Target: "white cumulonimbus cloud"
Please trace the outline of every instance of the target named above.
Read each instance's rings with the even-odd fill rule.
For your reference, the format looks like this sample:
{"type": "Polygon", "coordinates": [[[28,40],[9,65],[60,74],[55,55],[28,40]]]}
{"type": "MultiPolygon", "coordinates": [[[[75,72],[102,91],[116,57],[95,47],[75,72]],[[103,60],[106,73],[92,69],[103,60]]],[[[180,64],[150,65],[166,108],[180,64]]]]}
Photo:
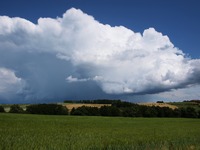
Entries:
{"type": "Polygon", "coordinates": [[[21,18],[12,18],[5,16],[0,16],[0,51],[4,51],[8,50],[14,53],[48,53],[55,56],[59,59],[64,60],[71,63],[75,71],[66,77],[67,84],[74,84],[71,82],[83,82],[92,81],[97,83],[103,91],[110,94],[151,93],[157,93],[174,89],[183,88],[200,83],[200,68],[199,70],[200,60],[194,60],[185,56],[183,52],[173,45],[167,36],[157,31],[153,28],[146,29],[143,33],[137,33],[122,26],[113,27],[109,25],[100,23],[91,16],[87,15],[78,9],[73,8],[65,12],[62,17],[52,18],[40,18],[36,24],[21,18]]]}
{"type": "Polygon", "coordinates": [[[16,92],[22,88],[23,88],[24,83],[22,79],[17,77],[16,76],[14,72],[15,71],[10,70],[6,68],[0,68],[0,95],[5,96],[4,94],[16,92]]]}

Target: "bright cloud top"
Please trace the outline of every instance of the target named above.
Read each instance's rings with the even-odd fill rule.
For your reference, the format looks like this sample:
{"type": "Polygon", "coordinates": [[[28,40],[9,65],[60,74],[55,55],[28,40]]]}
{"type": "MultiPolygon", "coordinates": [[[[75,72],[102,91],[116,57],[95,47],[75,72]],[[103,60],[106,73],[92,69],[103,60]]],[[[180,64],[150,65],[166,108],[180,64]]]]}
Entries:
{"type": "MultiPolygon", "coordinates": [[[[200,68],[199,70],[200,60],[194,60],[186,57],[184,53],[172,44],[168,37],[157,31],[153,28],[146,29],[143,33],[137,33],[122,26],[112,27],[108,25],[101,24],[92,17],[82,12],[81,10],[72,8],[64,13],[62,17],[52,18],[40,18],[37,24],[34,24],[27,20],[20,18],[12,18],[5,16],[0,16],[0,51],[10,50],[14,53],[22,52],[37,53],[49,53],[54,55],[59,59],[65,60],[72,63],[76,71],[66,77],[67,84],[73,84],[73,82],[85,82],[92,81],[97,83],[103,91],[110,94],[149,93],[156,93],[173,89],[183,88],[200,83],[200,68]]],[[[16,82],[18,81],[16,77],[16,82]]]]}

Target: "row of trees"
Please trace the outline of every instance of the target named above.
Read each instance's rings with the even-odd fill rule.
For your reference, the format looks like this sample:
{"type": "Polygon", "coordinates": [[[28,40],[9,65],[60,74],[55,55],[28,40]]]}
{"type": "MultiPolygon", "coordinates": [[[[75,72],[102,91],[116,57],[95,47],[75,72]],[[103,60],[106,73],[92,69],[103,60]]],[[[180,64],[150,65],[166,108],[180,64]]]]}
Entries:
{"type": "MultiPolygon", "coordinates": [[[[54,104],[40,104],[30,105],[26,107],[26,110],[25,110],[21,107],[20,106],[15,104],[16,105],[11,105],[10,108],[9,112],[12,113],[24,113],[35,114],[39,114],[56,115],[68,115],[68,110],[65,106],[54,104]]],[[[4,108],[1,105],[0,108],[0,112],[5,112],[4,108]]]]}
{"type": "Polygon", "coordinates": [[[56,104],[38,104],[34,105],[30,105],[26,107],[26,112],[30,113],[31,114],[41,114],[56,115],[68,115],[68,109],[64,106],[56,104]]]}
{"type": "Polygon", "coordinates": [[[193,118],[200,118],[200,112],[197,112],[194,108],[190,107],[178,109],[174,109],[174,110],[167,107],[160,107],[156,106],[151,107],[147,106],[138,106],[140,105],[132,107],[127,107],[119,108],[115,106],[102,106],[101,108],[93,107],[88,107],[84,106],[74,109],[76,108],[73,108],[70,114],[72,115],[91,116],[114,116],[133,117],[174,117],[193,118]]]}
{"type": "Polygon", "coordinates": [[[78,100],[74,101],[70,100],[65,100],[64,103],[74,103],[89,104],[112,104],[117,102],[121,102],[121,100],[117,100],[103,99],[98,99],[94,100],[78,100]]]}
{"type": "Polygon", "coordinates": [[[112,106],[103,106],[99,108],[95,107],[91,107],[83,106],[81,107],[79,107],[75,109],[75,108],[72,109],[70,113],[72,115],[87,116],[121,116],[120,113],[121,115],[120,109],[116,108],[118,107],[112,106]]]}
{"type": "MultiPolygon", "coordinates": [[[[113,101],[111,106],[102,106],[101,108],[93,107],[81,106],[83,107],[74,108],[71,110],[70,115],[92,116],[114,116],[133,117],[174,117],[195,118],[200,118],[200,111],[195,110],[195,108],[191,107],[172,109],[168,107],[164,107],[152,106],[152,107],[126,102],[119,101],[117,100],[118,101],[113,101]]],[[[19,105],[12,105],[9,112],[12,113],[23,113],[38,114],[59,115],[67,115],[69,114],[69,110],[64,106],[56,104],[37,104],[33,105],[28,105],[24,111],[19,105]]],[[[0,112],[5,112],[4,108],[0,105],[0,112]]]]}
{"type": "Polygon", "coordinates": [[[192,102],[200,104],[200,100],[186,100],[184,101],[182,102],[192,102]]]}

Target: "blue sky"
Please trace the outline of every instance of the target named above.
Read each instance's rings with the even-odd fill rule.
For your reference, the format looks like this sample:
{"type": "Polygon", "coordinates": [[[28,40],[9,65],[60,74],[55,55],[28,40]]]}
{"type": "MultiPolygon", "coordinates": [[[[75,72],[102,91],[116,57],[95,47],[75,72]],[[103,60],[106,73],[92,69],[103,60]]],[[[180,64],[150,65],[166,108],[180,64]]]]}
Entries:
{"type": "Polygon", "coordinates": [[[16,1],[6,0],[2,0],[1,3],[0,15],[6,15],[12,17],[21,17],[29,20],[36,23],[39,17],[54,17],[61,16],[64,12],[72,7],[80,9],[84,12],[93,16],[97,20],[105,24],[109,24],[113,26],[117,26],[122,25],[128,28],[138,32],[143,32],[143,30],[152,27],[166,35],[168,35],[174,45],[181,49],[195,59],[200,57],[199,35],[200,31],[199,25],[200,27],[199,17],[200,19],[200,10],[199,8],[200,4],[199,0],[169,0],[165,1],[155,0],[108,0],[99,0],[95,1],[91,0],[61,0],[57,1],[53,0],[32,1],[20,0],[16,1]]]}
{"type": "Polygon", "coordinates": [[[50,102],[61,101],[67,99],[84,99],[119,98],[135,102],[164,100],[169,101],[178,101],[186,99],[199,99],[200,65],[200,50],[199,42],[200,24],[199,20],[200,16],[200,2],[197,0],[170,0],[166,1],[156,0],[63,0],[54,1],[52,0],[33,1],[17,0],[19,1],[3,0],[1,2],[0,16],[5,16],[0,18],[0,103],[27,103],[50,102]]]}

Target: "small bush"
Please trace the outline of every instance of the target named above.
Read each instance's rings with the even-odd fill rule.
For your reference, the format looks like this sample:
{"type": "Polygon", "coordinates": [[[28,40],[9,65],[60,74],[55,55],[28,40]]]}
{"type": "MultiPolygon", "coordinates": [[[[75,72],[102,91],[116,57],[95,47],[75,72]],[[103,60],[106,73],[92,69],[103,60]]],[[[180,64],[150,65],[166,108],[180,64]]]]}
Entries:
{"type": "Polygon", "coordinates": [[[4,107],[2,106],[0,106],[0,112],[5,112],[4,107]]]}
{"type": "Polygon", "coordinates": [[[8,112],[13,113],[24,113],[23,107],[22,109],[19,105],[15,104],[10,107],[10,111],[8,112]]]}

